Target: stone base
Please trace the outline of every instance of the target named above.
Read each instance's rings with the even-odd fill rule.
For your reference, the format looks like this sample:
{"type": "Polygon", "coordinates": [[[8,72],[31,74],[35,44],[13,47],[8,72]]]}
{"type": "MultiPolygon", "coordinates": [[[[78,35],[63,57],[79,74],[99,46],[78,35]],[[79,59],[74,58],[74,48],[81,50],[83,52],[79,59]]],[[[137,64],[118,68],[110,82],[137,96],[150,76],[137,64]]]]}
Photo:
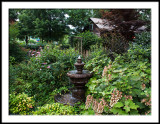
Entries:
{"type": "Polygon", "coordinates": [[[55,101],[61,103],[65,105],[68,105],[75,106],[73,105],[81,100],[77,99],[70,94],[68,93],[69,94],[60,95],[56,95],[55,97],[55,101]]]}

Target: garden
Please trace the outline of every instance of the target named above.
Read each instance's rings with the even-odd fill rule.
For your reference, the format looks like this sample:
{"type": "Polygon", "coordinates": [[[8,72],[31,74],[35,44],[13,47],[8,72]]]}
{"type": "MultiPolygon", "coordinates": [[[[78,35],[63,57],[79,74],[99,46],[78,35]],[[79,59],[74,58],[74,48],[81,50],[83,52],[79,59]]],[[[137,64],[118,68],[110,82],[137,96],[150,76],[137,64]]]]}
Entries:
{"type": "MultiPolygon", "coordinates": [[[[151,9],[127,9],[121,10],[117,9],[113,10],[83,9],[48,9],[10,9],[9,12],[9,90],[9,115],[151,115],[151,107],[152,103],[151,90],[151,34],[150,27],[151,9]],[[70,71],[76,69],[74,65],[76,62],[79,55],[85,64],[84,69],[89,71],[94,74],[92,76],[85,85],[85,102],[80,101],[72,105],[59,103],[55,101],[55,95],[69,93],[74,86],[67,74],[70,71]],[[101,36],[96,35],[90,25],[89,18],[109,19],[114,27],[112,31],[108,31],[100,29],[101,36]],[[139,30],[139,27],[143,27],[145,24],[145,30],[139,30]],[[75,28],[69,28],[71,24],[75,28]]],[[[105,21],[102,25],[106,25],[105,21]]]]}

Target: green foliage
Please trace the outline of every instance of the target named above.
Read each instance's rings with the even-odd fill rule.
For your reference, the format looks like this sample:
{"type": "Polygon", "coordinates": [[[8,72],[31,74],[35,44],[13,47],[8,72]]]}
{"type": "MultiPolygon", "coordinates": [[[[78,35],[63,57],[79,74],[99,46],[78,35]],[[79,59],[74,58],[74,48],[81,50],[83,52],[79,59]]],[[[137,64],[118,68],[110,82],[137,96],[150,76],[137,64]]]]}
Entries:
{"type": "Polygon", "coordinates": [[[145,49],[149,49],[151,46],[151,33],[149,32],[143,32],[139,34],[136,34],[135,36],[136,38],[134,40],[135,43],[139,45],[140,45],[141,48],[145,49]]]}
{"type": "Polygon", "coordinates": [[[146,24],[147,27],[147,30],[150,31],[151,29],[151,9],[138,9],[138,10],[140,14],[139,19],[142,20],[146,21],[147,26],[146,24]]]}
{"type": "Polygon", "coordinates": [[[17,40],[17,43],[22,46],[24,47],[26,43],[25,41],[17,40]]]}
{"type": "Polygon", "coordinates": [[[138,105],[134,105],[136,104],[130,99],[129,99],[127,100],[126,100],[122,102],[117,102],[110,111],[114,114],[117,115],[115,114],[122,115],[138,115],[138,110],[136,109],[140,107],[138,105]]]}
{"type": "Polygon", "coordinates": [[[35,44],[24,45],[24,47],[26,47],[28,49],[34,50],[38,50],[40,46],[41,47],[44,48],[45,47],[47,43],[38,42],[35,44]]]}
{"type": "MultiPolygon", "coordinates": [[[[88,89],[86,94],[92,94],[94,98],[102,98],[102,97],[107,101],[105,102],[110,102],[112,92],[114,88],[116,88],[120,91],[121,91],[123,96],[122,98],[123,100],[112,108],[110,112],[108,113],[113,112],[113,114],[145,114],[149,111],[151,110],[151,78],[151,65],[150,61],[151,55],[150,53],[151,49],[149,46],[145,47],[140,47],[142,46],[137,43],[132,44],[134,45],[130,45],[130,48],[127,53],[125,53],[122,55],[118,55],[113,62],[105,61],[108,60],[104,58],[99,56],[94,58],[87,62],[85,67],[91,71],[95,74],[93,78],[92,77],[86,85],[88,89]],[[132,96],[133,100],[128,103],[123,99],[125,99],[125,95],[130,96],[132,96]],[[104,69],[102,69],[106,66],[108,68],[104,69]],[[99,63],[96,62],[98,61],[99,63]]],[[[146,37],[147,39],[144,38],[143,41],[149,41],[150,37],[146,37]]],[[[150,35],[146,32],[145,35],[150,35]]],[[[149,44],[149,42],[145,44],[149,44]]]]}
{"type": "Polygon", "coordinates": [[[49,41],[58,40],[65,35],[68,34],[69,28],[67,25],[65,14],[65,10],[61,9],[25,9],[21,11],[19,15],[20,35],[19,36],[20,38],[24,38],[26,36],[32,36],[41,37],[39,38],[43,41],[44,40],[49,41]]]}
{"type": "Polygon", "coordinates": [[[26,59],[26,51],[23,49],[22,48],[17,42],[10,42],[9,45],[9,56],[11,56],[13,57],[10,57],[10,61],[12,61],[14,56],[15,59],[14,61],[16,62],[20,62],[26,59]]]}
{"type": "Polygon", "coordinates": [[[75,109],[73,106],[65,105],[58,103],[55,103],[51,104],[46,104],[43,106],[42,107],[38,107],[38,109],[37,110],[32,112],[34,116],[35,115],[75,115],[76,114],[75,109]]]}
{"type": "Polygon", "coordinates": [[[82,49],[84,50],[88,50],[92,47],[90,46],[97,44],[95,43],[99,43],[99,45],[102,41],[102,39],[100,38],[92,32],[88,31],[86,31],[77,35],[78,37],[82,37],[82,49]]]}
{"type": "Polygon", "coordinates": [[[37,40],[31,40],[33,39],[29,40],[29,43],[34,43],[35,45],[36,41],[37,40]]]}
{"type": "Polygon", "coordinates": [[[67,10],[66,12],[69,16],[67,20],[69,22],[67,23],[71,25],[75,28],[72,30],[74,33],[82,33],[82,32],[86,25],[87,26],[88,26],[90,22],[89,23],[88,19],[93,16],[92,11],[93,10],[87,9],[69,9],[71,10],[67,10]]]}
{"type": "Polygon", "coordinates": [[[11,22],[12,21],[16,21],[16,20],[18,17],[18,13],[16,12],[19,12],[15,9],[9,9],[9,21],[11,22]]]}
{"type": "Polygon", "coordinates": [[[10,65],[15,64],[15,57],[9,56],[9,64],[12,64],[10,65]]]}
{"type": "Polygon", "coordinates": [[[93,109],[89,108],[90,109],[86,109],[85,104],[86,103],[77,103],[74,105],[75,111],[78,115],[95,115],[95,111],[94,113],[93,109]]]}
{"type": "MultiPolygon", "coordinates": [[[[66,34],[70,31],[65,28],[69,23],[76,27],[76,32],[81,32],[84,26],[88,24],[88,15],[90,15],[90,10],[69,10],[69,22],[64,16],[67,11],[61,10],[21,10],[19,17],[20,20],[19,25],[21,30],[17,29],[19,28],[11,24],[10,28],[16,30],[10,30],[10,45],[9,54],[10,52],[9,60],[10,64],[9,71],[9,92],[10,96],[9,103],[9,110],[10,114],[17,114],[26,115],[26,114],[41,115],[94,115],[98,113],[91,107],[86,110],[84,102],[83,104],[74,106],[63,105],[59,103],[54,103],[54,96],[57,94],[61,94],[69,92],[69,79],[66,74],[69,71],[74,69],[74,64],[78,55],[78,53],[68,45],[68,37],[66,34]],[[34,45],[27,47],[31,49],[38,49],[41,45],[44,49],[40,52],[40,56],[32,57],[27,61],[22,61],[27,59],[25,50],[15,41],[16,40],[19,30],[22,37],[34,34],[42,39],[49,40],[56,40],[63,44],[60,46],[39,42],[34,45]],[[80,11],[82,15],[77,15],[80,11]],[[81,16],[85,18],[81,20],[81,16]]],[[[91,50],[91,56],[84,58],[85,65],[84,69],[86,69],[93,72],[93,76],[86,85],[86,95],[91,94],[99,103],[101,98],[104,98],[106,105],[101,113],[103,115],[108,115],[112,114],[117,115],[143,115],[149,113],[150,115],[151,107],[151,41],[151,36],[149,32],[144,32],[135,36],[134,43],[130,45],[130,47],[126,53],[116,56],[114,61],[111,61],[108,54],[104,54],[104,52],[100,46],[102,41],[99,37],[88,31],[76,35],[83,38],[83,50],[91,50]],[[113,92],[115,88],[122,93],[122,97],[112,107],[110,104],[113,92]],[[127,99],[128,96],[132,98],[127,99]]],[[[125,49],[120,50],[120,46],[124,47],[123,40],[120,36],[111,35],[105,39],[109,45],[111,51],[114,52],[121,53],[125,49]]],[[[74,44],[78,43],[75,39],[74,44]]],[[[29,42],[34,42],[31,39],[29,42]]]]}
{"type": "MultiPolygon", "coordinates": [[[[24,92],[33,97],[36,102],[36,106],[42,105],[46,103],[49,99],[49,95],[52,94],[53,90],[58,90],[57,93],[61,91],[60,90],[59,88],[64,87],[68,88],[69,84],[69,80],[66,74],[70,70],[74,69],[74,64],[76,59],[78,55],[73,49],[63,50],[60,49],[60,46],[56,46],[52,48],[53,47],[49,45],[49,50],[47,46],[46,46],[41,53],[41,56],[37,57],[31,57],[29,61],[27,63],[23,62],[18,65],[17,65],[10,67],[10,92],[14,91],[18,93],[24,92]]],[[[66,88],[62,90],[66,91],[66,88]]]]}
{"type": "Polygon", "coordinates": [[[9,113],[12,114],[16,114],[25,115],[30,114],[34,106],[34,99],[33,101],[32,97],[28,97],[28,95],[24,93],[16,94],[14,92],[10,94],[9,97],[9,113]]]}
{"type": "Polygon", "coordinates": [[[102,54],[101,52],[99,53],[97,52],[94,57],[94,58],[89,59],[91,60],[86,61],[84,68],[88,69],[89,70],[94,73],[94,74],[100,78],[102,74],[103,69],[105,65],[110,63],[111,62],[110,58],[108,58],[106,54],[102,54]]]}
{"type": "Polygon", "coordinates": [[[10,42],[11,42],[15,41],[19,34],[20,30],[19,29],[18,22],[16,22],[14,23],[9,25],[9,38],[10,42]]]}
{"type": "Polygon", "coordinates": [[[31,83],[29,83],[24,80],[20,78],[16,78],[13,77],[9,79],[12,80],[10,79],[14,78],[14,81],[10,81],[10,83],[8,84],[10,84],[9,91],[11,94],[13,92],[20,93],[24,92],[28,94],[29,95],[30,95],[30,91],[31,93],[32,91],[31,92],[32,86],[31,83]]]}

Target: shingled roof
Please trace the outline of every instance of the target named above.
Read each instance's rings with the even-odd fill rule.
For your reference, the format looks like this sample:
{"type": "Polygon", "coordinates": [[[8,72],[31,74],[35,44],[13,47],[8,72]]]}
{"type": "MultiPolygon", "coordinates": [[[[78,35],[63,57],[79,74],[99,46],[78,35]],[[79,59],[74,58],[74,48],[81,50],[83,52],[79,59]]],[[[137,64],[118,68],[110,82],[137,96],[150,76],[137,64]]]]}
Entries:
{"type": "Polygon", "coordinates": [[[91,21],[96,24],[99,29],[105,29],[109,31],[113,29],[113,27],[111,26],[109,26],[109,21],[105,19],[95,18],[90,18],[91,21]]]}

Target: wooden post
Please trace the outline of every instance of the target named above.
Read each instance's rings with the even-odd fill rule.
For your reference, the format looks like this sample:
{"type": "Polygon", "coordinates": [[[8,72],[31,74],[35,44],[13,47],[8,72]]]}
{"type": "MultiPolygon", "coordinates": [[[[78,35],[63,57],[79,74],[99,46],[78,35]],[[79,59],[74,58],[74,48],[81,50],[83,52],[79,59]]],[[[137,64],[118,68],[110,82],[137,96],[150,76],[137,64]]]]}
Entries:
{"type": "Polygon", "coordinates": [[[82,37],[81,39],[81,56],[82,54],[82,37]]]}
{"type": "Polygon", "coordinates": [[[78,51],[79,52],[80,52],[79,49],[79,40],[78,42],[78,49],[77,47],[78,51]]]}

